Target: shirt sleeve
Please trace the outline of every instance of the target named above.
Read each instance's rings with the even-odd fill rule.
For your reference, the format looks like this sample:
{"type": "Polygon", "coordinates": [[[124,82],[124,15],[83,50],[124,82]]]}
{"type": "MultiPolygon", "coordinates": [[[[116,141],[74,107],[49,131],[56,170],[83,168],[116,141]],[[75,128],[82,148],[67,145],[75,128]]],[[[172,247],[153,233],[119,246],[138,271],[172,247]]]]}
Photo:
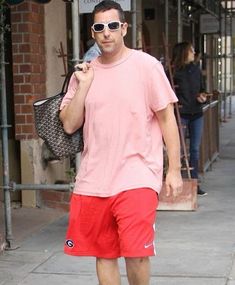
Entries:
{"type": "Polygon", "coordinates": [[[150,87],[149,98],[150,108],[155,112],[163,109],[166,108],[169,103],[174,103],[178,101],[178,100],[172,88],[163,68],[162,64],[158,61],[156,61],[156,62],[153,66],[152,70],[150,74],[150,87]]]}
{"type": "Polygon", "coordinates": [[[67,105],[70,103],[76,92],[78,84],[78,82],[74,74],[71,77],[69,84],[68,89],[62,101],[60,106],[60,110],[61,110],[67,105]]]}

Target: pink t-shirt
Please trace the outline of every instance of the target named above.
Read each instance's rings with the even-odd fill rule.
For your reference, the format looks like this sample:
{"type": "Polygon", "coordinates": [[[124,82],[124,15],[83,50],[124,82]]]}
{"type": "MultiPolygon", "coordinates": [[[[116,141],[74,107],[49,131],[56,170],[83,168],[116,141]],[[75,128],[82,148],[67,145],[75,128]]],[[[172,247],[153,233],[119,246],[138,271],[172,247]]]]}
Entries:
{"type": "MultiPolygon", "coordinates": [[[[132,50],[127,56],[119,61],[112,64],[101,64],[97,59],[92,62],[94,70],[94,78],[85,101],[84,146],[81,163],[76,179],[74,193],[93,196],[107,197],[112,196],[122,191],[145,187],[151,188],[157,192],[161,191],[163,168],[163,144],[161,132],[155,112],[164,108],[170,103],[178,101],[170,85],[160,62],[153,57],[141,51],[132,50]]],[[[76,90],[78,83],[76,77],[72,76],[67,93],[61,105],[61,109],[70,102],[76,90]]]]}

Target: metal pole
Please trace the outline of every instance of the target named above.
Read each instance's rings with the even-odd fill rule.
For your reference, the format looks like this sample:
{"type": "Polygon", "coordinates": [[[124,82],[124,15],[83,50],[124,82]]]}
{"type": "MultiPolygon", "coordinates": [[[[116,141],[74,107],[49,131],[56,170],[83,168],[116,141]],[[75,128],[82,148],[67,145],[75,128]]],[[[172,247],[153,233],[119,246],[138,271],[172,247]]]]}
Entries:
{"type": "MultiPolygon", "coordinates": [[[[222,12],[222,8],[220,4],[219,11],[219,44],[220,48],[218,48],[218,58],[220,62],[220,64],[219,69],[220,73],[218,73],[218,88],[220,93],[222,93],[222,70],[223,65],[222,50],[223,43],[222,42],[222,19],[223,21],[222,12]]],[[[220,104],[219,105],[220,118],[222,119],[221,113],[222,111],[222,96],[220,96],[219,99],[220,104]]]]}
{"type": "Polygon", "coordinates": [[[181,7],[181,0],[178,0],[177,18],[177,38],[178,42],[181,42],[182,40],[182,22],[181,7]]]}
{"type": "MultiPolygon", "coordinates": [[[[79,0],[74,0],[71,7],[72,7],[72,31],[73,49],[73,60],[72,60],[74,65],[80,62],[80,24],[79,5],[79,0]]],[[[76,167],[76,171],[78,170],[80,163],[80,154],[77,154],[76,157],[76,163],[75,161],[76,167]]]]}
{"type": "Polygon", "coordinates": [[[69,184],[20,184],[12,183],[9,187],[12,191],[27,190],[53,190],[62,191],[67,190],[72,191],[74,184],[73,183],[69,184]]]}
{"type": "Polygon", "coordinates": [[[225,0],[225,4],[224,21],[224,39],[225,43],[224,48],[224,105],[223,103],[224,108],[223,121],[226,122],[227,120],[227,0],[225,0]]]}
{"type": "Polygon", "coordinates": [[[169,39],[169,1],[167,0],[165,2],[165,38],[166,44],[168,47],[169,39]]]}
{"type": "MultiPolygon", "coordinates": [[[[4,36],[4,32],[1,32],[0,42],[1,44],[1,101],[1,112],[2,116],[1,117],[2,125],[0,126],[1,130],[2,138],[2,153],[3,161],[2,159],[3,169],[3,180],[4,202],[4,207],[5,229],[5,236],[6,248],[11,248],[11,242],[13,238],[12,235],[12,231],[11,208],[11,201],[10,192],[8,187],[9,183],[9,164],[8,141],[8,128],[10,127],[7,123],[7,114],[6,91],[6,86],[5,81],[6,83],[5,66],[5,59],[4,36]]],[[[0,22],[3,23],[4,21],[2,12],[0,18],[0,22]]]]}
{"type": "Polygon", "coordinates": [[[136,0],[132,0],[132,48],[135,49],[136,49],[137,45],[136,47],[137,41],[137,9],[136,0]]]}
{"type": "Polygon", "coordinates": [[[231,4],[230,21],[230,35],[231,43],[230,52],[231,56],[230,63],[230,73],[231,71],[230,80],[230,90],[229,107],[229,118],[232,118],[232,104],[233,86],[233,75],[234,77],[233,63],[234,59],[233,54],[233,21],[233,12],[232,14],[233,8],[233,4],[234,2],[232,0],[231,4]]]}
{"type": "Polygon", "coordinates": [[[167,66],[167,59],[169,56],[169,1],[167,0],[165,2],[165,33],[163,37],[163,41],[165,41],[165,45],[164,64],[166,68],[167,66]]]}
{"type": "Polygon", "coordinates": [[[195,24],[193,21],[191,24],[192,37],[191,35],[192,39],[192,43],[195,48],[195,24]]]}
{"type": "Polygon", "coordinates": [[[72,31],[73,49],[73,60],[74,64],[77,64],[80,60],[80,22],[78,0],[74,0],[72,4],[72,31]]]}

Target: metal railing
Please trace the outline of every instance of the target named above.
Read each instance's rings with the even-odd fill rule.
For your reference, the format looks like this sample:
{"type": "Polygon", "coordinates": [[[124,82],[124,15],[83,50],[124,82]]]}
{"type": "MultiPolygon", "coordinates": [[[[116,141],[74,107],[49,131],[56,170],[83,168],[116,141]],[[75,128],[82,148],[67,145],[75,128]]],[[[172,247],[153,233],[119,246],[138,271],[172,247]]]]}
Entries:
{"type": "Polygon", "coordinates": [[[219,154],[219,127],[220,123],[219,114],[219,101],[217,100],[213,100],[215,101],[212,101],[203,108],[204,120],[204,126],[202,140],[200,150],[199,170],[202,174],[203,173],[209,169],[211,168],[212,164],[218,156],[219,154]]]}

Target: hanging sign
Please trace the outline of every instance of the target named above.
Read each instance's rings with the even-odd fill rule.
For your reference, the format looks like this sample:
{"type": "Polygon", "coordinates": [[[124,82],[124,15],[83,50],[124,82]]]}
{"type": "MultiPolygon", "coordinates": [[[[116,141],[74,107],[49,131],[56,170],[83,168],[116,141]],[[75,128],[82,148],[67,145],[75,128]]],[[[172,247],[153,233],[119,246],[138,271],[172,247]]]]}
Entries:
{"type": "Polygon", "coordinates": [[[201,14],[200,17],[200,33],[203,34],[212,34],[219,33],[220,28],[219,24],[219,20],[215,17],[209,14],[201,14]]]}
{"type": "Polygon", "coordinates": [[[235,31],[235,20],[234,18],[230,19],[231,18],[225,18],[225,16],[223,13],[221,16],[221,20],[220,18],[221,24],[221,26],[219,20],[219,19],[209,14],[201,14],[200,17],[200,33],[203,34],[216,34],[220,33],[223,36],[228,35],[226,36],[233,35],[234,37],[235,31]],[[231,26],[232,24],[232,28],[231,26]]]}
{"type": "MultiPolygon", "coordinates": [[[[98,3],[102,1],[103,0],[79,0],[79,12],[80,14],[87,13],[92,13],[92,12],[94,8],[98,3]]],[[[131,9],[131,0],[115,0],[115,2],[118,2],[121,6],[124,11],[130,11],[131,9]]]]}

